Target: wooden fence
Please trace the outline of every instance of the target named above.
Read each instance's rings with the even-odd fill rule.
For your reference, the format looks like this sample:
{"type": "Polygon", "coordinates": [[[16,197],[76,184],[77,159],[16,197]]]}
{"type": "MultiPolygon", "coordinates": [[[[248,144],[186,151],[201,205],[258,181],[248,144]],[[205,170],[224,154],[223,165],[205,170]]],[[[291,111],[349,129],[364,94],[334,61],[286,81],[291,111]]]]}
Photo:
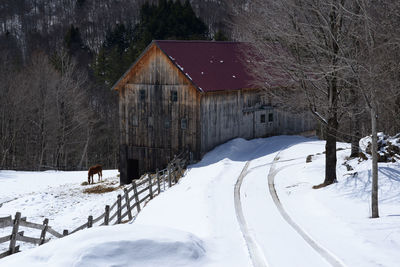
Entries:
{"type": "Polygon", "coordinates": [[[106,205],[104,213],[95,218],[91,214],[85,223],[71,231],[65,230],[60,234],[48,225],[49,220],[46,218],[42,224],[38,224],[26,221],[26,218],[21,218],[21,213],[17,212],[13,220],[11,216],[0,218],[0,228],[12,227],[11,235],[0,237],[0,243],[9,242],[9,249],[0,254],[0,259],[14,253],[19,252],[19,245],[16,244],[17,241],[32,243],[37,245],[41,245],[49,241],[49,238],[46,239],[46,232],[57,238],[60,238],[86,228],[90,228],[96,225],[111,225],[123,223],[132,220],[141,210],[145,204],[166,189],[176,184],[183,175],[185,166],[188,164],[189,152],[185,152],[176,157],[168,164],[167,168],[152,174],[145,174],[141,179],[132,181],[132,185],[128,188],[124,188],[124,195],[119,194],[116,201],[111,205],[106,205]],[[20,227],[25,227],[40,230],[40,236],[37,238],[24,236],[24,231],[19,231],[20,227]]]}

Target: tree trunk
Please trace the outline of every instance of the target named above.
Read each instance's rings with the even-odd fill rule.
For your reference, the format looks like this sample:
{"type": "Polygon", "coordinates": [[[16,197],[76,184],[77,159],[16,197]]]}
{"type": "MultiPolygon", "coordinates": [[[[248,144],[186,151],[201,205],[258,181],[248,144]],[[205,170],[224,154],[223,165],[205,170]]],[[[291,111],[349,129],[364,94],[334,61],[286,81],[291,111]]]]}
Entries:
{"type": "Polygon", "coordinates": [[[326,154],[325,158],[326,160],[324,185],[328,185],[337,182],[336,169],[337,160],[336,153],[336,132],[338,125],[337,120],[335,115],[328,120],[328,124],[326,130],[326,144],[325,148],[326,154]]]}
{"type": "Polygon", "coordinates": [[[350,91],[352,103],[351,114],[350,122],[351,120],[351,152],[350,157],[354,158],[359,156],[359,143],[360,139],[359,134],[360,136],[359,128],[360,122],[359,124],[359,119],[357,115],[358,110],[357,109],[357,98],[355,94],[355,90],[351,89],[350,91]]]}
{"type": "Polygon", "coordinates": [[[372,187],[371,196],[372,214],[371,218],[378,218],[379,216],[378,205],[378,177],[377,146],[377,120],[376,107],[375,103],[372,103],[371,114],[372,137],[372,152],[371,150],[372,156],[372,187]]]}

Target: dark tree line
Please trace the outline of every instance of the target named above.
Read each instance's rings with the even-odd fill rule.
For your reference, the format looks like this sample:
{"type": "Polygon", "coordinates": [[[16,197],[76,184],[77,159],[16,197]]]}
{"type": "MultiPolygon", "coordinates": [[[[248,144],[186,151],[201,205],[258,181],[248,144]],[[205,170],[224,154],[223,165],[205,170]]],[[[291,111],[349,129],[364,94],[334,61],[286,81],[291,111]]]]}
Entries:
{"type": "Polygon", "coordinates": [[[197,5],[197,9],[193,10],[189,1],[149,1],[71,0],[41,1],[27,0],[9,1],[0,2],[0,168],[34,170],[53,169],[70,170],[87,168],[90,164],[101,163],[107,168],[116,168],[118,164],[118,122],[117,96],[110,88],[134,61],[147,45],[154,39],[196,39],[225,38],[220,17],[214,19],[206,18],[215,26],[209,27],[196,15],[206,3],[197,5]]]}

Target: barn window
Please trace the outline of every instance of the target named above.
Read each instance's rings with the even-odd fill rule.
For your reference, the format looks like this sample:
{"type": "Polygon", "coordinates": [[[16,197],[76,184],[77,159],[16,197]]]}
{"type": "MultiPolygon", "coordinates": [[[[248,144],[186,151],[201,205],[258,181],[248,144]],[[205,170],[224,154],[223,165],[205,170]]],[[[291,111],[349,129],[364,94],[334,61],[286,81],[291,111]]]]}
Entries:
{"type": "Polygon", "coordinates": [[[133,115],[132,118],[132,126],[138,126],[138,116],[137,115],[133,115]]]}
{"type": "Polygon", "coordinates": [[[166,120],[165,121],[164,125],[165,127],[166,128],[170,128],[170,120],[168,119],[166,120]]]}
{"type": "Polygon", "coordinates": [[[266,121],[266,115],[265,114],[261,114],[260,119],[260,123],[265,123],[266,121]]]}
{"type": "Polygon", "coordinates": [[[273,113],[269,113],[269,117],[268,120],[269,122],[273,122],[273,113]]]}
{"type": "Polygon", "coordinates": [[[187,120],[188,119],[185,118],[181,119],[181,129],[187,129],[187,120]]]}
{"type": "Polygon", "coordinates": [[[144,90],[140,90],[139,93],[139,100],[141,101],[145,101],[146,97],[146,91],[144,90]]]}
{"type": "Polygon", "coordinates": [[[178,98],[177,91],[171,91],[171,102],[177,102],[178,98]]]}

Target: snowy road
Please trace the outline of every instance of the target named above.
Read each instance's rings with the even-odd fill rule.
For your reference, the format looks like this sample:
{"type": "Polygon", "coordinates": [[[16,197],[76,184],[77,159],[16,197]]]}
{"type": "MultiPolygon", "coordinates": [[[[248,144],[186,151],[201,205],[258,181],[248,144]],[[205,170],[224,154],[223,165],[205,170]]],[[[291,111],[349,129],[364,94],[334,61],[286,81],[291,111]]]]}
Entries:
{"type": "MultiPolygon", "coordinates": [[[[268,261],[268,266],[342,266],[333,256],[330,258],[326,256],[326,252],[315,243],[313,245],[300,234],[298,233],[302,231],[299,227],[295,228],[282,216],[284,212],[282,208],[279,209],[275,203],[273,195],[269,193],[268,176],[270,172],[274,172],[274,164],[277,159],[279,154],[284,147],[280,147],[274,144],[265,144],[268,146],[275,146],[277,151],[260,158],[257,158],[247,165],[248,169],[242,177],[243,181],[242,189],[240,190],[241,200],[241,205],[243,210],[244,224],[239,221],[244,229],[243,235],[248,242],[248,249],[254,251],[249,253],[256,256],[252,256],[254,266],[267,266],[266,262],[268,261]]],[[[264,146],[259,149],[265,149],[264,146]]]]}
{"type": "MultiPolygon", "coordinates": [[[[282,216],[285,220],[307,243],[327,261],[334,267],[342,267],[345,265],[338,258],[326,249],[324,248],[314,240],[297,224],[296,224],[284,209],[280,201],[275,188],[274,183],[275,177],[279,171],[283,169],[291,166],[291,164],[285,165],[279,168],[276,167],[279,159],[279,152],[274,159],[271,165],[268,175],[268,185],[270,194],[277,208],[282,216]]],[[[290,161],[289,159],[284,162],[290,161]]]]}
{"type": "Polygon", "coordinates": [[[268,267],[267,261],[264,256],[264,254],[255,240],[254,236],[251,235],[248,229],[246,221],[244,217],[243,212],[240,194],[241,185],[245,176],[246,176],[248,167],[251,161],[248,161],[242,171],[239,177],[235,186],[234,195],[234,201],[237,218],[240,228],[247,245],[250,257],[252,261],[254,267],[268,267]]]}

